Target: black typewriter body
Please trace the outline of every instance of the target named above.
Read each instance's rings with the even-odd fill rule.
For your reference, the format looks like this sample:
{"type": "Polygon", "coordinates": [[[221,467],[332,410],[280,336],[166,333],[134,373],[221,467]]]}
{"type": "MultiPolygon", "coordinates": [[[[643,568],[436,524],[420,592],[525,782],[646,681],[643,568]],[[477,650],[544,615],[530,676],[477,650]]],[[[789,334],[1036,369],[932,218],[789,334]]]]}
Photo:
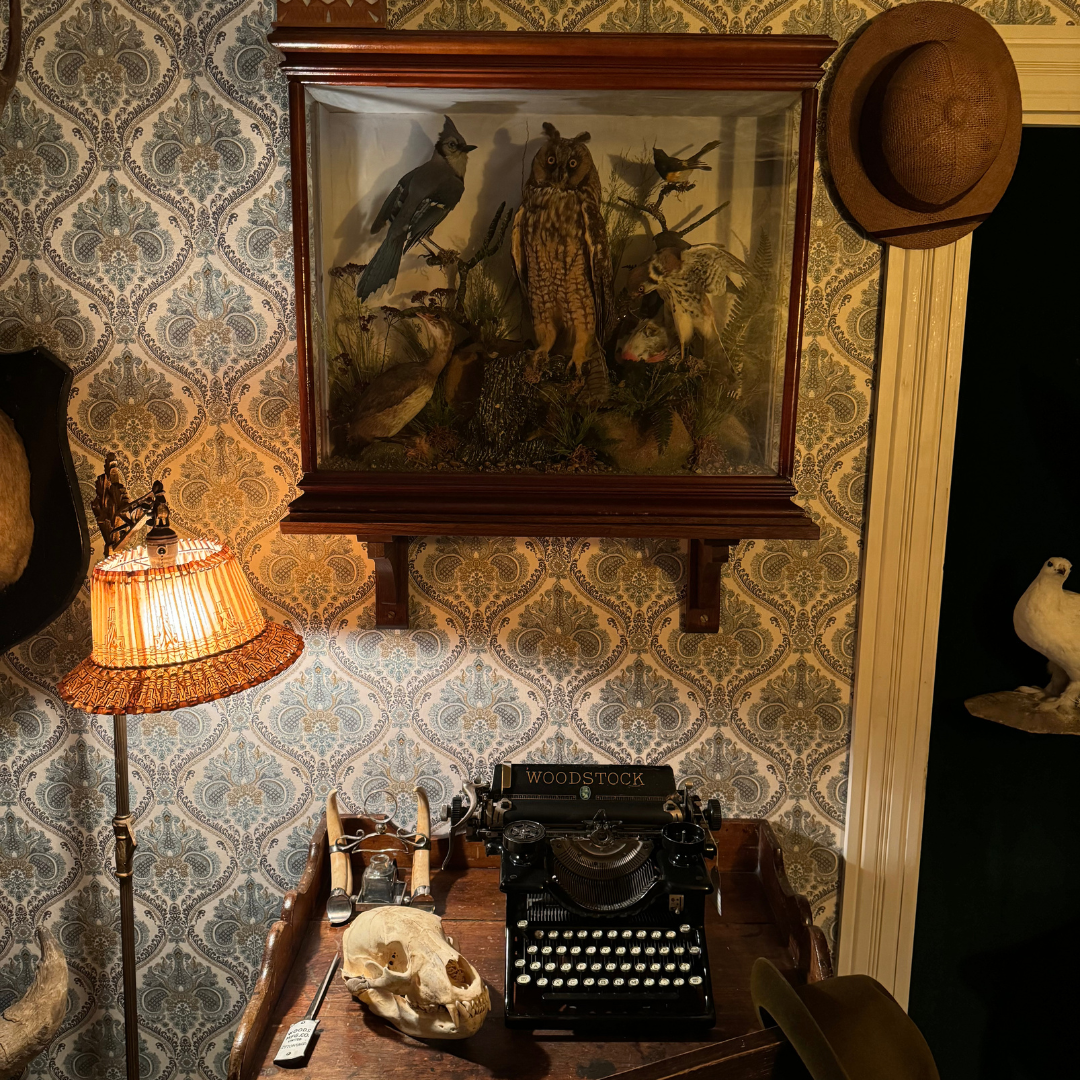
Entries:
{"type": "Polygon", "coordinates": [[[583,766],[498,764],[491,785],[473,785],[466,814],[458,804],[470,838],[484,840],[488,853],[501,856],[500,886],[507,896],[506,925],[505,1018],[508,1027],[588,1027],[659,1021],[668,1029],[673,1024],[712,1026],[715,1017],[704,923],[706,899],[714,890],[705,861],[716,856],[708,829],[719,827],[719,805],[711,802],[704,811],[688,786],[678,790],[670,766],[583,766]]]}

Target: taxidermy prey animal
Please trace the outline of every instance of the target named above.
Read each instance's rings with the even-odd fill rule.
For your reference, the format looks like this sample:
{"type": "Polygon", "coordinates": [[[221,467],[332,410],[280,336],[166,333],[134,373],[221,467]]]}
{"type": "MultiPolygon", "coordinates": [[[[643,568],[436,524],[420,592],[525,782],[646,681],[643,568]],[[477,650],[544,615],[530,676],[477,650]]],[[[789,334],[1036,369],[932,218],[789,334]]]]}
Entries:
{"type": "Polygon", "coordinates": [[[382,204],[371,230],[374,234],[389,223],[388,231],[375,255],[362,273],[357,285],[357,296],[362,300],[397,278],[401,256],[419,243],[423,243],[460,200],[464,191],[464,179],[469,153],[477,147],[467,144],[447,115],[430,160],[404,175],[382,204]]]}
{"type": "Polygon", "coordinates": [[[547,140],[537,152],[523,188],[522,203],[515,217],[512,238],[512,257],[528,304],[538,348],[533,364],[543,363],[562,334],[571,350],[570,360],[579,375],[586,360],[593,358],[590,375],[600,375],[606,390],[607,378],[601,347],[613,305],[613,274],[608,239],[602,209],[602,190],[598,173],[587,146],[591,134],[586,131],[566,140],[551,123],[542,124],[547,140]]]}
{"type": "Polygon", "coordinates": [[[641,288],[645,292],[655,291],[660,295],[670,316],[683,356],[696,331],[707,340],[720,338],[710,297],[726,293],[729,280],[738,278],[744,281],[749,271],[745,264],[720,245],[703,244],[678,253],[665,249],[653,256],[649,264],[647,279],[641,288]]]}
{"type": "Polygon", "coordinates": [[[455,335],[455,326],[447,317],[427,310],[414,313],[428,325],[433,345],[432,352],[426,361],[401,363],[389,368],[374,379],[361,397],[347,431],[348,441],[352,444],[366,444],[378,438],[389,438],[397,434],[419,413],[432,397],[436,381],[452,355],[455,335]]]}
{"type": "Polygon", "coordinates": [[[684,159],[669,155],[657,146],[653,148],[654,165],[658,174],[665,183],[681,183],[689,180],[692,171],[711,171],[711,166],[703,163],[701,157],[721,145],[718,139],[706,144],[694,154],[684,159]]]}
{"type": "Polygon", "coordinates": [[[1080,697],[1080,594],[1064,590],[1063,585],[1071,570],[1071,563],[1063,558],[1056,557],[1048,560],[1015,606],[1013,619],[1015,631],[1024,643],[1047,657],[1050,682],[1043,691],[1034,687],[1020,687],[1023,692],[1046,694],[1046,699],[1037,708],[1045,710],[1056,709],[1062,706],[1076,708],[1080,697]]]}

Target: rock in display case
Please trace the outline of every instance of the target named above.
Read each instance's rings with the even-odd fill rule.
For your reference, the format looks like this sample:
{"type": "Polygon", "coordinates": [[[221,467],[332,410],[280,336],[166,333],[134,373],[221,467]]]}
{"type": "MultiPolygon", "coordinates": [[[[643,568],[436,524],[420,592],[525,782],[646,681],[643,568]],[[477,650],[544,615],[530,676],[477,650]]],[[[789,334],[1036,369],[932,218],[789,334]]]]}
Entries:
{"type": "MultiPolygon", "coordinates": [[[[351,533],[379,545],[391,579],[403,570],[392,545],[419,533],[660,536],[691,539],[691,592],[715,592],[727,546],[744,537],[811,537],[818,529],[791,497],[799,350],[812,184],[817,81],[836,43],[822,37],[393,32],[289,25],[284,5],[271,39],[284,53],[290,96],[304,491],[283,523],[285,531],[351,533]]],[[[689,596],[687,629],[715,629],[714,605],[689,596]]]]}

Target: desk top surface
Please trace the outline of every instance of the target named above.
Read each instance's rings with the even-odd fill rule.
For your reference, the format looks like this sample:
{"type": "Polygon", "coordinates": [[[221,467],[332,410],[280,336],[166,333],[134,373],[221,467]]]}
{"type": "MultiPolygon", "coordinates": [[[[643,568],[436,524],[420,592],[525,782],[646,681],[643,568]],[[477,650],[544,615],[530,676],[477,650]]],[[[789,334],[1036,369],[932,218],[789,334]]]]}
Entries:
{"type": "Polygon", "coordinates": [[[480,1032],[464,1041],[422,1042],[397,1032],[353,999],[340,977],[335,976],[319,1014],[320,1033],[304,1069],[279,1069],[271,1060],[289,1026],[303,1016],[340,942],[344,928],[331,928],[324,918],[312,919],[287,981],[274,1008],[259,1052],[259,1075],[315,1077],[324,1080],[391,1080],[437,1076],[442,1080],[594,1080],[714,1043],[760,1030],[749,995],[750,969],[756,957],[765,956],[787,971],[796,965],[771,911],[760,875],[745,871],[721,872],[722,915],[710,901],[706,927],[718,1023],[706,1036],[665,1038],[663,1032],[643,1032],[641,1037],[592,1039],[567,1031],[510,1031],[503,1024],[505,896],[498,890],[498,869],[472,866],[468,870],[435,872],[431,885],[446,932],[485,979],[491,991],[492,1011],[480,1032]]]}

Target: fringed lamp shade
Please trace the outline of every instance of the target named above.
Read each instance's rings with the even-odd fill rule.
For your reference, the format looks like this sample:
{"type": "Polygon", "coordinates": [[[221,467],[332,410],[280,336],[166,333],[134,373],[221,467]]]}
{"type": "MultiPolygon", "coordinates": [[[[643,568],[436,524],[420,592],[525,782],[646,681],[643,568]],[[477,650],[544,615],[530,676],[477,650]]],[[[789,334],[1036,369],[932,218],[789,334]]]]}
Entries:
{"type": "Polygon", "coordinates": [[[302,652],[302,640],[288,628],[267,620],[255,600],[237,560],[226,547],[206,540],[179,540],[175,566],[152,566],[146,547],[113,554],[94,567],[91,584],[93,652],[58,685],[60,697],[82,711],[96,713],[148,713],[188,707],[233,694],[267,680],[291,665],[302,652]]]}

